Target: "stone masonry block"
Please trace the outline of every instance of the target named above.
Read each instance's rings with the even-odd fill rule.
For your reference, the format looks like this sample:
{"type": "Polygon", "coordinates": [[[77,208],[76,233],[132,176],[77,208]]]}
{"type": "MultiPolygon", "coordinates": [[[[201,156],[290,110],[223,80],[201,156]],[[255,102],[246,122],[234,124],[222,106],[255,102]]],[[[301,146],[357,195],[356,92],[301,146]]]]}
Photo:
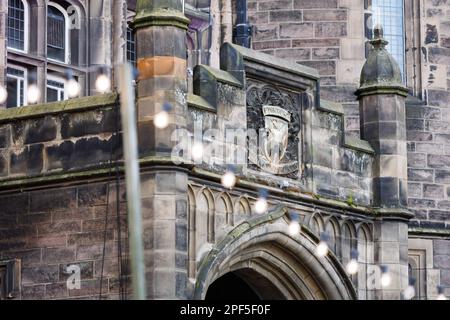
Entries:
{"type": "Polygon", "coordinates": [[[338,1],[336,0],[294,0],[294,8],[299,9],[313,9],[318,8],[316,9],[333,8],[337,8],[338,6],[338,1]]]}

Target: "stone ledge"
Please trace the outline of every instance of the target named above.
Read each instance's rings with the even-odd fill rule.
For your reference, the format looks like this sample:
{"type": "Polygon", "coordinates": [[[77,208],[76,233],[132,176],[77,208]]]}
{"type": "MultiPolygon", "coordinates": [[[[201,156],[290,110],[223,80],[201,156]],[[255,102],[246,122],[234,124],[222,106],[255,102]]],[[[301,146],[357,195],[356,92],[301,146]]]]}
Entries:
{"type": "Polygon", "coordinates": [[[332,113],[339,115],[344,115],[345,113],[342,104],[334,102],[327,100],[321,99],[319,104],[318,109],[319,110],[332,113]]]}
{"type": "Polygon", "coordinates": [[[210,112],[216,113],[217,110],[209,103],[203,98],[200,96],[192,94],[188,94],[187,97],[187,102],[189,107],[191,107],[205,111],[210,112]]]}
{"type": "Polygon", "coordinates": [[[220,100],[220,92],[223,92],[225,90],[220,90],[223,85],[233,86],[236,90],[242,90],[243,84],[238,80],[229,72],[213,68],[208,66],[202,65],[198,65],[194,67],[193,82],[193,93],[198,96],[204,99],[211,106],[215,109],[219,108],[220,100]]]}
{"type": "MultiPolygon", "coordinates": [[[[318,71],[315,69],[305,66],[280,58],[271,55],[247,48],[233,44],[229,43],[225,43],[220,50],[225,52],[231,50],[237,52],[241,57],[244,60],[256,62],[259,64],[264,65],[298,75],[314,80],[318,80],[320,77],[318,71]]],[[[241,59],[237,59],[231,62],[234,64],[239,64],[241,59]]],[[[236,58],[235,54],[229,55],[230,59],[232,58],[236,58]]],[[[220,61],[223,63],[227,61],[220,61]]],[[[238,69],[232,68],[236,71],[238,69]]],[[[221,69],[227,69],[226,67],[221,69]]]]}
{"type": "Polygon", "coordinates": [[[369,142],[360,139],[349,135],[345,135],[344,139],[344,143],[343,146],[347,148],[366,153],[371,154],[375,154],[375,153],[374,149],[370,146],[369,142]]]}
{"type": "Polygon", "coordinates": [[[0,110],[0,124],[10,122],[27,119],[69,112],[76,112],[100,108],[98,107],[110,106],[118,102],[118,93],[111,93],[106,95],[92,96],[67,100],[59,102],[44,104],[22,107],[0,110]]]}
{"type": "Polygon", "coordinates": [[[373,211],[374,212],[376,217],[384,219],[394,219],[409,220],[413,218],[414,218],[414,214],[412,212],[405,208],[374,208],[373,211]]]}
{"type": "Polygon", "coordinates": [[[419,220],[414,219],[409,222],[409,230],[410,234],[424,235],[433,236],[445,236],[450,237],[450,224],[443,221],[439,221],[419,220]]]}
{"type": "Polygon", "coordinates": [[[405,101],[405,103],[406,107],[415,106],[422,107],[427,106],[427,103],[424,101],[414,96],[408,95],[408,96],[405,101]]]}
{"type": "MultiPolygon", "coordinates": [[[[100,165],[91,166],[69,171],[64,171],[60,170],[32,176],[9,177],[0,179],[0,190],[10,189],[19,187],[22,188],[30,186],[43,185],[53,183],[71,181],[80,179],[88,179],[111,175],[111,172],[116,173],[116,171],[122,174],[125,169],[123,165],[123,160],[118,160],[116,169],[116,162],[100,165]]],[[[139,159],[142,172],[149,166],[166,165],[175,165],[173,162],[178,162],[182,165],[176,165],[178,168],[190,168],[194,165],[192,163],[184,162],[182,158],[175,158],[160,156],[150,156],[139,159]]]]}
{"type": "Polygon", "coordinates": [[[232,75],[229,72],[214,68],[204,65],[197,65],[194,70],[194,74],[195,73],[203,71],[207,72],[211,79],[241,88],[243,87],[243,84],[237,79],[232,75]]]}
{"type": "Polygon", "coordinates": [[[450,239],[450,226],[449,228],[441,229],[422,228],[420,227],[409,227],[408,231],[409,235],[429,236],[444,237],[449,237],[450,239]]]}

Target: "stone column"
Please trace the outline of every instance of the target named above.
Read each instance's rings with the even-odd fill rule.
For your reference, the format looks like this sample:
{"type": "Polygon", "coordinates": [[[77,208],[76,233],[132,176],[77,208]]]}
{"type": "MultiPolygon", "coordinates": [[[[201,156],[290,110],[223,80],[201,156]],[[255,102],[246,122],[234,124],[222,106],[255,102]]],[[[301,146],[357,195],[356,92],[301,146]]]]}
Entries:
{"type": "MultiPolygon", "coordinates": [[[[89,67],[111,66],[113,57],[112,29],[113,18],[112,20],[113,12],[114,0],[107,0],[103,1],[89,1],[88,4],[89,8],[88,12],[89,28],[88,32],[89,40],[89,67]]],[[[95,87],[95,81],[99,73],[93,69],[88,74],[88,90],[86,95],[94,95],[98,93],[95,87]]]]}
{"type": "Polygon", "coordinates": [[[187,75],[186,31],[189,20],[183,14],[182,0],[138,0],[135,20],[133,24],[136,32],[137,42],[137,62],[139,74],[137,94],[139,151],[141,158],[157,160],[158,166],[142,165],[142,171],[147,172],[141,176],[143,204],[143,223],[147,287],[149,299],[185,299],[190,297],[187,288],[187,189],[188,175],[181,167],[173,164],[170,157],[172,149],[177,143],[171,140],[171,135],[174,130],[186,127],[187,105],[186,101],[187,75]],[[153,124],[154,115],[163,110],[164,103],[170,104],[172,108],[169,112],[169,126],[165,129],[158,129],[153,124]]]}
{"type": "MultiPolygon", "coordinates": [[[[0,85],[6,87],[6,76],[7,54],[7,47],[6,30],[8,5],[8,0],[0,0],[0,85]]],[[[6,108],[6,103],[0,105],[0,109],[6,108]]]]}
{"type": "MultiPolygon", "coordinates": [[[[113,3],[113,28],[112,32],[113,36],[113,64],[115,65],[126,62],[127,36],[127,5],[125,0],[114,0],[113,3]]],[[[110,78],[115,79],[114,75],[110,78]]],[[[111,69],[114,71],[114,68],[111,69]]]]}
{"type": "Polygon", "coordinates": [[[393,280],[388,288],[376,288],[377,292],[375,296],[379,299],[400,299],[402,290],[408,285],[407,253],[408,222],[412,215],[407,211],[407,160],[405,114],[405,100],[408,90],[403,84],[399,67],[394,59],[385,48],[388,42],[383,39],[382,27],[376,27],[374,32],[375,36],[371,43],[373,48],[363,68],[361,76],[361,85],[357,93],[360,103],[361,131],[362,138],[368,141],[376,152],[373,168],[373,206],[379,218],[375,224],[375,263],[389,267],[393,280]]]}

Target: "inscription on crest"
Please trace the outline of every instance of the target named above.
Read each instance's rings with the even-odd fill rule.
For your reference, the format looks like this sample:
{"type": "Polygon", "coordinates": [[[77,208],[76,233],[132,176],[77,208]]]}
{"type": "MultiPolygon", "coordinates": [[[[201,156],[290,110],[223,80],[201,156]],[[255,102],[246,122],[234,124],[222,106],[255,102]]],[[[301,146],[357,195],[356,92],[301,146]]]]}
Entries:
{"type": "Polygon", "coordinates": [[[291,121],[291,114],[283,109],[279,107],[273,106],[263,106],[263,112],[264,116],[272,116],[279,117],[289,122],[291,121]]]}

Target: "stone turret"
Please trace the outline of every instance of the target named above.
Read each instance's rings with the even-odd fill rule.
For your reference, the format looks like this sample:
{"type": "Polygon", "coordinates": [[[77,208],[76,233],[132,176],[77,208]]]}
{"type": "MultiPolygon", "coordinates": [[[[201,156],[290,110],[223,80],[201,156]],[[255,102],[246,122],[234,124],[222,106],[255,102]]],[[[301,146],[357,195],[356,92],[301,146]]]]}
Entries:
{"type": "Polygon", "coordinates": [[[412,216],[407,210],[407,155],[406,140],[405,99],[409,90],[402,84],[402,76],[398,64],[386,49],[387,41],[383,39],[383,31],[380,25],[374,29],[374,39],[370,41],[373,48],[362,70],[360,87],[357,93],[360,103],[361,133],[362,139],[367,140],[376,152],[373,168],[373,192],[372,207],[379,218],[374,227],[375,245],[375,264],[386,266],[389,270],[393,279],[391,285],[386,288],[378,288],[376,299],[400,299],[402,292],[408,285],[408,221],[412,216]]]}
{"type": "Polygon", "coordinates": [[[175,166],[170,160],[172,146],[176,143],[171,141],[172,132],[176,129],[185,127],[187,106],[186,101],[187,82],[186,71],[186,32],[189,21],[183,14],[183,0],[138,0],[136,17],[134,23],[137,41],[137,65],[139,73],[137,92],[139,151],[141,157],[147,165],[142,165],[141,183],[143,216],[143,226],[147,291],[149,299],[186,299],[187,271],[186,263],[187,257],[187,175],[183,168],[175,166]],[[168,127],[161,129],[155,127],[154,120],[156,115],[163,110],[169,113],[168,127]],[[158,166],[153,165],[157,160],[158,166]]]}
{"type": "Polygon", "coordinates": [[[376,152],[377,156],[374,165],[374,196],[373,203],[375,207],[384,208],[402,208],[407,206],[407,160],[405,114],[405,98],[408,92],[407,88],[402,83],[402,78],[399,66],[395,60],[386,49],[387,41],[383,39],[383,33],[382,28],[375,28],[375,36],[371,43],[373,48],[362,70],[360,87],[357,92],[360,102],[361,132],[362,138],[370,143],[376,152]]]}

